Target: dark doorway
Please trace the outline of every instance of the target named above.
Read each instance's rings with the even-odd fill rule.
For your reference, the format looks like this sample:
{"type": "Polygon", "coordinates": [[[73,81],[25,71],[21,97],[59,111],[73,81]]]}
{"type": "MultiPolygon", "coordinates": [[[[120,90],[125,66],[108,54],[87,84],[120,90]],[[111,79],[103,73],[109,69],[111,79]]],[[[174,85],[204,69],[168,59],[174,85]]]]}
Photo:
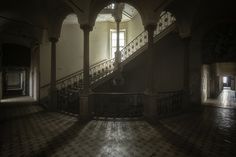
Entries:
{"type": "Polygon", "coordinates": [[[29,95],[29,85],[28,68],[4,68],[3,71],[3,98],[16,97],[21,96],[25,96],[29,95]]]}
{"type": "Polygon", "coordinates": [[[2,88],[2,97],[5,98],[15,97],[22,96],[29,96],[29,73],[31,62],[31,53],[30,48],[25,47],[20,45],[12,44],[3,44],[2,49],[3,53],[2,62],[2,88]]]}

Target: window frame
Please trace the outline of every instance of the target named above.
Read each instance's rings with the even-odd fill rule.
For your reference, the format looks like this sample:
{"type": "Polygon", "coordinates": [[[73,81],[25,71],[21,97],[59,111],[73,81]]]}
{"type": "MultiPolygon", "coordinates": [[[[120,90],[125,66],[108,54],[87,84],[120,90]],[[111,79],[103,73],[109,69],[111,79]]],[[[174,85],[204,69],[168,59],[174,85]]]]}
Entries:
{"type": "MultiPolygon", "coordinates": [[[[116,47],[115,48],[118,46],[114,46],[112,44],[112,39],[113,41],[112,37],[112,33],[116,33],[116,29],[110,29],[110,51],[109,55],[110,53],[110,58],[111,60],[113,55],[112,54],[112,48],[116,47]]],[[[122,49],[126,46],[126,29],[120,29],[120,32],[124,32],[124,40],[123,38],[124,42],[124,46],[119,46],[123,48],[122,49]]],[[[113,59],[115,57],[115,53],[114,55],[113,59]]]]}

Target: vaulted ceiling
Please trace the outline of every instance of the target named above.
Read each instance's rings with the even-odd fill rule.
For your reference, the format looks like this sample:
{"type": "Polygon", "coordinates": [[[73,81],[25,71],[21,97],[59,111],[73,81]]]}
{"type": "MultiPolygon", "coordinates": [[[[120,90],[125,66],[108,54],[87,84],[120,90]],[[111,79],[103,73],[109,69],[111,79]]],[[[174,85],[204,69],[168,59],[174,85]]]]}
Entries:
{"type": "MultiPolygon", "coordinates": [[[[51,33],[53,35],[60,33],[60,29],[62,22],[66,16],[73,13],[77,15],[79,24],[81,25],[86,24],[93,26],[96,19],[101,22],[105,20],[112,21],[111,15],[105,14],[101,14],[97,16],[103,8],[115,1],[113,0],[0,0],[0,38],[3,38],[3,34],[10,34],[14,36],[18,36],[30,39],[39,40],[43,30],[56,31],[51,33]]],[[[192,30],[197,28],[201,24],[211,20],[218,20],[217,18],[225,19],[229,16],[231,20],[236,19],[236,15],[234,7],[234,0],[188,0],[190,1],[182,0],[116,0],[119,2],[124,2],[130,5],[125,5],[125,11],[124,20],[129,20],[139,12],[142,18],[143,25],[153,24],[157,23],[160,14],[163,9],[167,9],[175,15],[180,31],[191,33],[192,30]]],[[[70,15],[67,22],[75,22],[75,16],[71,16],[70,15]]]]}

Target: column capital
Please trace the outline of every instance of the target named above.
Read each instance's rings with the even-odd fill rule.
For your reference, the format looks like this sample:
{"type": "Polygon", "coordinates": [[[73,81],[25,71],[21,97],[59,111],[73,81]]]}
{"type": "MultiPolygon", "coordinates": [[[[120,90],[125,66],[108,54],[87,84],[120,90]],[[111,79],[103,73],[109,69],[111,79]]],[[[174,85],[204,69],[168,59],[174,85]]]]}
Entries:
{"type": "Polygon", "coordinates": [[[49,40],[50,42],[54,42],[54,43],[58,41],[58,38],[54,37],[50,37],[49,40]]]}
{"type": "Polygon", "coordinates": [[[118,23],[122,22],[121,21],[121,19],[119,18],[115,18],[115,22],[118,23]]]}
{"type": "Polygon", "coordinates": [[[157,28],[157,24],[149,24],[145,26],[145,30],[149,31],[153,31],[157,28]]]}
{"type": "Polygon", "coordinates": [[[80,24],[80,28],[85,31],[89,31],[89,32],[93,30],[93,27],[87,24],[82,24],[81,26],[80,24]]]}

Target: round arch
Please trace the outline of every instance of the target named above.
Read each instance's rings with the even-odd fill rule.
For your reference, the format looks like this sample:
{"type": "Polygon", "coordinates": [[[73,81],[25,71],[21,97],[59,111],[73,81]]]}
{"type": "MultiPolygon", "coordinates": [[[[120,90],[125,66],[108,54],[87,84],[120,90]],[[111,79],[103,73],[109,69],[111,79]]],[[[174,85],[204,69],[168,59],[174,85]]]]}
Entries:
{"type": "Polygon", "coordinates": [[[175,17],[170,11],[164,10],[163,10],[160,15],[160,17],[157,23],[157,29],[156,31],[157,33],[162,31],[169,27],[171,25],[176,22],[176,18],[175,17]]]}
{"type": "MultiPolygon", "coordinates": [[[[115,2],[112,0],[105,0],[103,1],[94,1],[94,3],[90,5],[91,10],[93,10],[90,15],[89,20],[91,26],[94,26],[96,19],[98,15],[101,11],[103,9],[107,6],[115,2]]],[[[135,8],[138,12],[140,14],[143,25],[144,25],[144,19],[143,21],[144,14],[141,8],[140,6],[139,8],[138,2],[136,5],[135,1],[125,0],[120,0],[116,2],[122,3],[126,3],[130,5],[135,8]]]]}

